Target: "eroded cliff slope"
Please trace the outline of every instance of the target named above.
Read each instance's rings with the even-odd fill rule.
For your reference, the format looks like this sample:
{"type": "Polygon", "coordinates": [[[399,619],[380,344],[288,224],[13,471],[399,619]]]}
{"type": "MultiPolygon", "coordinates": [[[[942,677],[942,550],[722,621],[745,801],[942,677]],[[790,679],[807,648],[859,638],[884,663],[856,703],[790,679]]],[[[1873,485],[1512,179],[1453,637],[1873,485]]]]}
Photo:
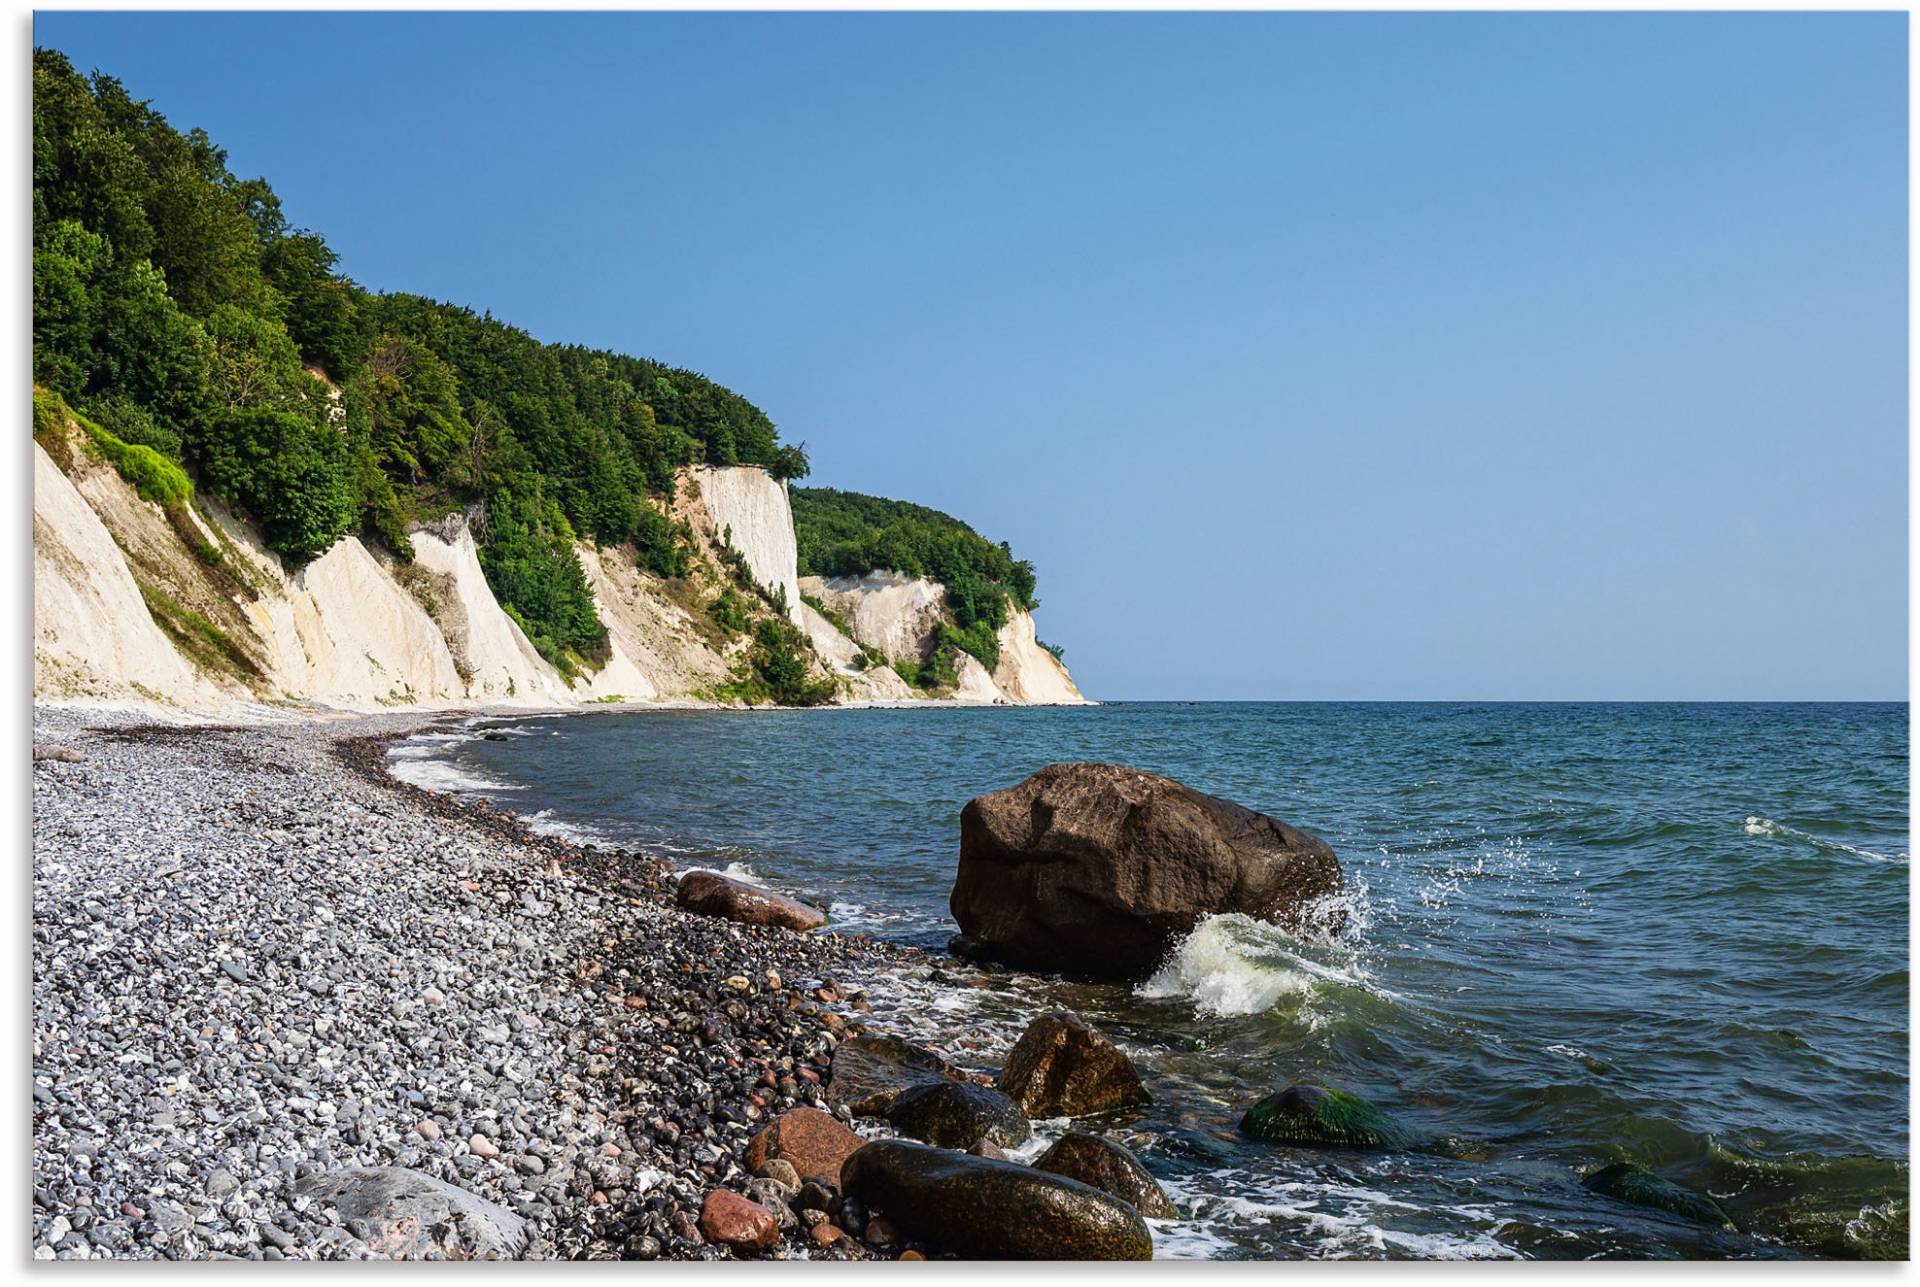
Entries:
{"type": "MultiPolygon", "coordinates": [[[[852,609],[850,635],[803,600],[786,486],[758,467],[698,468],[682,472],[673,513],[691,532],[692,565],[685,576],[666,580],[640,570],[629,550],[581,544],[576,551],[607,633],[604,654],[565,673],[538,650],[489,589],[469,522],[459,514],[413,529],[411,563],[348,535],[305,566],[289,569],[246,520],[204,497],[165,504],[144,500],[69,420],[35,435],[35,699],[104,704],[148,703],[210,712],[247,704],[365,709],[509,704],[550,707],[582,702],[683,703],[726,699],[727,684],[742,673],[752,629],[717,623],[711,604],[745,572],[757,591],[739,593],[753,615],[783,613],[807,638],[809,671],[832,682],[835,700],[884,702],[924,698],[884,661],[910,655],[939,624],[939,586],[877,579],[887,592],[835,591],[852,609]]],[[[1059,662],[1033,644],[1030,617],[1004,629],[1001,663],[991,676],[976,661],[946,698],[973,702],[1079,701],[1059,662]]]]}

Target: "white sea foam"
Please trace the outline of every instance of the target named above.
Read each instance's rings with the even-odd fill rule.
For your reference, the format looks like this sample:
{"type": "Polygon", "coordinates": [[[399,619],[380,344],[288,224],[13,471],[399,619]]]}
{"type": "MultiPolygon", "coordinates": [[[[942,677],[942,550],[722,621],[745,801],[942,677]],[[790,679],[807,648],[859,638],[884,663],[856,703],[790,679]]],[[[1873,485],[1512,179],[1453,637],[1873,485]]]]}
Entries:
{"type": "Polygon", "coordinates": [[[476,770],[464,767],[450,760],[402,755],[390,755],[388,768],[392,776],[404,782],[429,790],[446,793],[479,792],[491,794],[518,791],[519,787],[490,777],[476,770]]]}
{"type": "Polygon", "coordinates": [[[828,910],[831,923],[838,930],[882,931],[888,927],[907,923],[925,921],[924,917],[910,911],[885,911],[855,902],[839,900],[830,903],[828,910]]]}
{"type": "MultiPolygon", "coordinates": [[[[1191,933],[1177,943],[1162,968],[1134,991],[1142,999],[1187,998],[1202,1015],[1225,1016],[1262,1013],[1287,996],[1308,994],[1321,984],[1374,988],[1349,949],[1306,944],[1279,927],[1238,913],[1206,917],[1191,933]],[[1332,957],[1336,963],[1326,963],[1315,956],[1332,957]]],[[[1305,1017],[1314,1024],[1318,1016],[1311,1011],[1305,1017]]]]}
{"type": "Polygon", "coordinates": [[[610,836],[588,825],[566,821],[553,816],[553,811],[549,808],[522,815],[522,820],[535,834],[549,835],[578,844],[589,844],[601,847],[617,847],[616,843],[610,836]]]}
{"type": "Polygon", "coordinates": [[[745,860],[730,861],[723,869],[703,864],[694,864],[676,873],[682,877],[694,871],[705,871],[720,875],[729,879],[764,888],[768,888],[768,882],[753,870],[745,860]]]}
{"type": "Polygon", "coordinates": [[[1165,1181],[1163,1186],[1190,1218],[1180,1222],[1152,1222],[1157,1258],[1215,1258],[1245,1244],[1231,1233],[1284,1232],[1288,1242],[1308,1244],[1314,1254],[1330,1257],[1383,1256],[1452,1259],[1520,1258],[1520,1253],[1500,1242],[1497,1235],[1508,1222],[1487,1207],[1464,1205],[1429,1208],[1396,1199],[1363,1185],[1324,1180],[1301,1181],[1254,1175],[1237,1167],[1165,1181]],[[1452,1229],[1437,1231],[1393,1227],[1439,1214],[1452,1229]]]}
{"type": "Polygon", "coordinates": [[[1874,862],[1908,862],[1908,854],[1882,854],[1818,836],[1759,815],[1750,815],[1745,819],[1744,830],[1747,835],[1800,841],[1825,850],[1845,853],[1874,862]]]}

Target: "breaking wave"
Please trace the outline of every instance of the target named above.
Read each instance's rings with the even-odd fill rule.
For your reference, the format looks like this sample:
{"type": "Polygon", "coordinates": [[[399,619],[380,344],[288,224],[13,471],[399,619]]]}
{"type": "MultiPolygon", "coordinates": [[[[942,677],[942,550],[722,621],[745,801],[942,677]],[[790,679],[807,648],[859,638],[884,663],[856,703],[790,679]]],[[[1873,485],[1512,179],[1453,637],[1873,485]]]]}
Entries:
{"type": "Polygon", "coordinates": [[[1220,1017],[1263,1013],[1288,996],[1306,996],[1322,986],[1377,990],[1351,949],[1337,944],[1306,943],[1278,926],[1235,912],[1205,918],[1175,946],[1160,969],[1134,992],[1143,999],[1186,998],[1202,1014],[1220,1017]]]}
{"type": "Polygon", "coordinates": [[[1799,841],[1823,850],[1845,853],[1874,862],[1908,862],[1908,854],[1883,854],[1819,836],[1758,815],[1750,815],[1745,819],[1744,830],[1747,835],[1799,841]]]}

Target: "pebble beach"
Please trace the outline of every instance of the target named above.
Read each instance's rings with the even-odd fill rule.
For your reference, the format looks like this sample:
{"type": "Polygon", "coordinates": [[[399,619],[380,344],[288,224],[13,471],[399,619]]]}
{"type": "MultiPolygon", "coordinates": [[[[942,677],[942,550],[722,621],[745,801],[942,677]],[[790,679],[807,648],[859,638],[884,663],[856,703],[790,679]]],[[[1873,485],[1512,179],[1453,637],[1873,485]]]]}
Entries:
{"type": "MultiPolygon", "coordinates": [[[[40,1259],[353,1259],[396,1250],[313,1183],[346,1168],[403,1167],[478,1199],[497,1215],[432,1230],[426,1256],[627,1259],[726,1257],[696,1227],[704,1194],[755,1184],[741,1164],[748,1138],[786,1110],[826,1106],[821,1085],[836,1041],[865,1025],[866,1000],[849,978],[880,972],[902,949],[832,933],[807,935],[692,916],[670,905],[674,873],[658,860],[534,834],[510,814],[398,783],[384,772],[383,744],[429,723],[419,714],[242,726],[157,726],[131,716],[46,708],[35,711],[33,902],[33,1255],[40,1259]]],[[[774,1257],[891,1258],[902,1251],[843,1236],[824,1246],[786,1228],[774,1257]]]]}

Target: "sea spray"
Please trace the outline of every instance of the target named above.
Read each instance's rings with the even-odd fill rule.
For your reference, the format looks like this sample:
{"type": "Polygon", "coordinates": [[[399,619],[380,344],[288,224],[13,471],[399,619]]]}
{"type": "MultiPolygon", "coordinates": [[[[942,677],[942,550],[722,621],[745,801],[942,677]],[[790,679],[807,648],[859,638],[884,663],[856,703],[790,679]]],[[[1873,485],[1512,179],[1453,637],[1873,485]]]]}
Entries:
{"type": "Polygon", "coordinates": [[[1256,1014],[1272,1009],[1283,997],[1307,995],[1321,985],[1372,989],[1372,984],[1352,950],[1336,945],[1311,945],[1279,927],[1239,913],[1207,917],[1175,945],[1164,965],[1134,992],[1142,999],[1187,998],[1200,1013],[1217,1017],[1256,1014]]]}

